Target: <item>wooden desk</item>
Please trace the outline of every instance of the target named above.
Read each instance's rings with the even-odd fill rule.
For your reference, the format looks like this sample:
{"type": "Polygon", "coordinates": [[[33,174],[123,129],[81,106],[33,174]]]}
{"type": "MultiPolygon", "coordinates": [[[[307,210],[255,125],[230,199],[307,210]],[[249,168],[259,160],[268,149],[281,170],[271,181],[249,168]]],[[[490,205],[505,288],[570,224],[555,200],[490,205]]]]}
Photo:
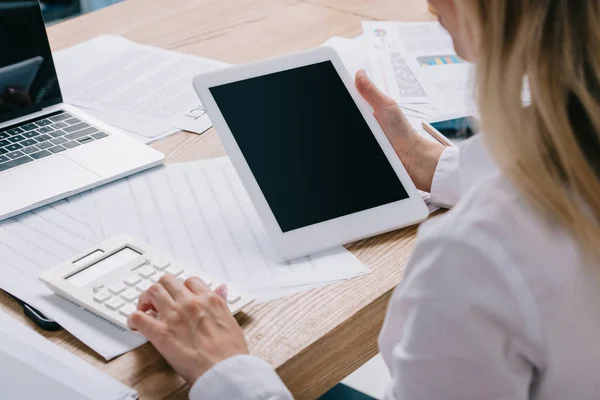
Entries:
{"type": "MultiPolygon", "coordinates": [[[[425,0],[129,0],[109,8],[53,26],[48,30],[54,51],[106,33],[119,34],[137,42],[235,63],[240,63],[317,46],[333,35],[352,37],[361,33],[361,20],[370,19],[410,20],[430,19],[425,0]]],[[[271,363],[298,399],[312,399],[318,397],[377,353],[377,339],[391,292],[400,280],[403,268],[413,248],[415,229],[411,228],[363,241],[349,246],[350,250],[374,272],[368,276],[272,302],[247,308],[238,320],[243,327],[251,352],[271,363]]],[[[39,331],[51,340],[70,350],[138,391],[143,399],[186,398],[188,389],[150,345],[146,345],[107,364],[68,332],[48,333],[39,331]]],[[[180,133],[156,143],[154,147],[167,154],[167,162],[178,162],[222,156],[225,152],[212,129],[202,135],[180,133]]],[[[0,307],[36,330],[35,326],[23,317],[21,309],[5,293],[0,291],[0,307]]]]}

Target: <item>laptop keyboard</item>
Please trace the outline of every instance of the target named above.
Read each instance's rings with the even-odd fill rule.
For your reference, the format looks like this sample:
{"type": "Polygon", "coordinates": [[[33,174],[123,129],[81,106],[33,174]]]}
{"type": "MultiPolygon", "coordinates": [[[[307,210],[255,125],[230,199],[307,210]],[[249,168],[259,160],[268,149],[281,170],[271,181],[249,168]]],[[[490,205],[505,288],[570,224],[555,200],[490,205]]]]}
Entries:
{"type": "Polygon", "coordinates": [[[99,130],[67,112],[59,112],[38,120],[26,121],[22,125],[12,126],[8,128],[0,128],[0,172],[77,147],[105,138],[108,134],[99,130]]]}

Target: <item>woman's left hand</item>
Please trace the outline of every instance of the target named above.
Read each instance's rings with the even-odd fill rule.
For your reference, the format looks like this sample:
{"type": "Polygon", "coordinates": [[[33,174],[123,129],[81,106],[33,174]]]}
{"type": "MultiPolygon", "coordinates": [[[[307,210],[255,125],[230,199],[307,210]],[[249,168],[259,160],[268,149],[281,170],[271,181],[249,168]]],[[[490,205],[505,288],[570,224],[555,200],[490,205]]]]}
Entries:
{"type": "Polygon", "coordinates": [[[220,294],[214,292],[200,279],[196,277],[189,278],[183,283],[177,280],[174,276],[167,274],[140,296],[137,311],[130,315],[128,322],[130,328],[143,334],[163,356],[166,360],[188,383],[192,384],[202,375],[219,362],[236,355],[248,354],[248,349],[242,330],[230,312],[224,299],[226,287],[216,289],[220,294]]]}

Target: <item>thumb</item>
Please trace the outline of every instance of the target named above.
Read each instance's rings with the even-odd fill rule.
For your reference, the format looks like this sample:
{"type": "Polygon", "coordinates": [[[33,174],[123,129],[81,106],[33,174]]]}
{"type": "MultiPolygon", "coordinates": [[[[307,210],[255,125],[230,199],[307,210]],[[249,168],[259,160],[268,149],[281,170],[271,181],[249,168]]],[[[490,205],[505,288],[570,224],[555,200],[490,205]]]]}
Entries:
{"type": "Polygon", "coordinates": [[[380,91],[377,87],[368,77],[365,71],[362,69],[356,73],[355,84],[357,89],[361,95],[370,105],[376,111],[382,108],[393,106],[397,106],[396,102],[391,98],[380,91]]]}

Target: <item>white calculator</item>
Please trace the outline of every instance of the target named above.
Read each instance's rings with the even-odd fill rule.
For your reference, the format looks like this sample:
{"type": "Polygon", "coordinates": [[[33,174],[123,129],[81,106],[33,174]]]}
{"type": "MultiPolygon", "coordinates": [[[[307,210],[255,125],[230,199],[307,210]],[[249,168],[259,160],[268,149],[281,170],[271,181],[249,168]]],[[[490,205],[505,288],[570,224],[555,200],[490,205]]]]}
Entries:
{"type": "MultiPolygon", "coordinates": [[[[158,252],[150,246],[125,234],[121,234],[103,242],[86,252],[62,264],[43,273],[40,278],[52,291],[85,309],[111,322],[127,329],[127,317],[137,309],[138,296],[169,272],[182,282],[191,276],[198,276],[214,291],[222,282],[197,269],[193,269],[174,259],[158,252]]],[[[233,315],[255,300],[250,293],[237,290],[227,282],[227,303],[233,315]]]]}

